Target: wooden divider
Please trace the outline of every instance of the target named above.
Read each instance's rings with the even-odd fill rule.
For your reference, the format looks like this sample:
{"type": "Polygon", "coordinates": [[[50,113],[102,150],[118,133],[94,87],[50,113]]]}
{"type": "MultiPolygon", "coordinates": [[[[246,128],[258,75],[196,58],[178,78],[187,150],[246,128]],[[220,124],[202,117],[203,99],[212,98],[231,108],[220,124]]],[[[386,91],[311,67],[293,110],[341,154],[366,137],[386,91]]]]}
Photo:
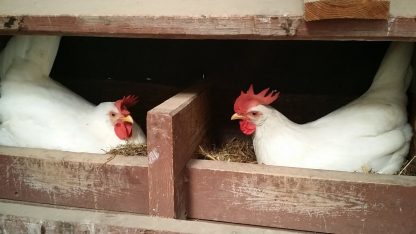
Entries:
{"type": "Polygon", "coordinates": [[[184,173],[185,166],[193,154],[197,146],[205,135],[210,121],[208,96],[209,88],[206,84],[201,83],[176,95],[148,112],[147,118],[148,140],[148,149],[149,169],[148,174],[149,182],[149,214],[157,216],[173,218],[186,218],[186,189],[184,173]]]}
{"type": "Polygon", "coordinates": [[[147,157],[130,157],[118,156],[106,163],[108,156],[93,154],[75,153],[50,150],[7,147],[1,146],[0,151],[0,198],[7,199],[86,208],[105,210],[122,211],[147,214],[148,207],[147,157]]]}
{"type": "Polygon", "coordinates": [[[232,163],[202,160],[192,160],[188,165],[189,189],[189,218],[240,223],[255,225],[322,232],[339,233],[410,233],[416,229],[416,204],[415,200],[416,188],[416,177],[391,175],[378,175],[281,167],[252,164],[232,163]]]}

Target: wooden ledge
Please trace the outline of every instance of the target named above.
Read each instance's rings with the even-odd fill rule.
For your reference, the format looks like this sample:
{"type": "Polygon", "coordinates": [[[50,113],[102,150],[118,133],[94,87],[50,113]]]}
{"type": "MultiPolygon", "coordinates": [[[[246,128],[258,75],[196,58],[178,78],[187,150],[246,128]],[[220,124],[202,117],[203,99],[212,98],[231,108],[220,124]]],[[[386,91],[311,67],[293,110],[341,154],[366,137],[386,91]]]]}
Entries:
{"type": "Polygon", "coordinates": [[[118,156],[108,162],[109,155],[65,152],[52,150],[6,147],[0,146],[0,182],[2,186],[0,190],[0,198],[78,207],[139,213],[148,213],[147,157],[132,157],[118,156]]]}
{"type": "Polygon", "coordinates": [[[121,4],[110,1],[86,1],[75,0],[70,2],[64,7],[54,0],[33,1],[29,2],[21,0],[5,0],[0,11],[0,34],[52,34],[123,37],[214,39],[318,39],[345,40],[349,39],[356,40],[362,39],[373,40],[416,40],[416,2],[412,0],[391,0],[388,19],[383,12],[383,20],[330,20],[321,26],[308,23],[303,19],[304,11],[303,0],[221,0],[189,0],[185,1],[173,0],[166,4],[160,0],[126,0],[121,4]]]}
{"type": "Polygon", "coordinates": [[[200,221],[179,220],[116,212],[109,212],[83,209],[69,208],[32,203],[14,202],[0,199],[0,231],[7,233],[110,233],[150,233],[172,233],[256,233],[275,234],[300,233],[300,232],[273,229],[269,228],[253,227],[245,225],[241,225],[200,221]]]}
{"type": "Polygon", "coordinates": [[[250,164],[219,162],[203,160],[192,160],[188,165],[189,191],[189,218],[230,222],[273,227],[281,227],[298,230],[335,233],[408,233],[415,229],[416,205],[413,198],[416,191],[416,177],[391,175],[378,175],[281,167],[250,164]]]}

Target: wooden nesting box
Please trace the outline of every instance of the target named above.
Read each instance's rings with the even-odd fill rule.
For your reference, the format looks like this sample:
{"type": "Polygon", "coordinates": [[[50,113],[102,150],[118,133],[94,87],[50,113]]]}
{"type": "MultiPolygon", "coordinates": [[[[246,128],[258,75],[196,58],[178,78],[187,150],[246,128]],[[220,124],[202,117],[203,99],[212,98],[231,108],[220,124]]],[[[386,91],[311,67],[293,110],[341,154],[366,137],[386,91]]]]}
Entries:
{"type": "MultiPolygon", "coordinates": [[[[293,168],[193,159],[187,164],[188,192],[188,218],[210,220],[301,230],[336,233],[408,233],[416,228],[414,220],[416,204],[413,197],[416,191],[416,176],[380,175],[293,168]]],[[[263,75],[249,78],[242,74],[234,78],[228,77],[229,82],[220,79],[211,89],[211,121],[198,127],[202,129],[209,125],[217,142],[223,140],[227,135],[238,136],[231,128],[239,132],[237,122],[233,126],[229,119],[233,111],[233,101],[239,94],[239,90],[234,87],[238,80],[244,84],[244,91],[250,83],[267,83],[267,87],[282,87],[287,93],[279,89],[282,95],[274,106],[295,122],[306,122],[317,118],[347,103],[360,95],[369,85],[385,50],[386,44],[365,43],[357,47],[357,43],[327,43],[323,44],[316,42],[296,45],[299,49],[309,55],[319,51],[323,57],[314,62],[307,58],[298,58],[296,68],[300,63],[313,81],[309,83],[300,76],[294,81],[297,71],[288,64],[274,64],[275,68],[279,70],[274,79],[265,78],[272,69],[256,69],[256,66],[269,66],[267,60],[282,61],[282,59],[271,60],[265,52],[256,53],[261,46],[257,46],[252,50],[250,62],[261,61],[258,65],[246,64],[239,67],[249,73],[251,68],[263,75]],[[328,70],[337,75],[337,80],[323,78],[328,70]],[[290,76],[281,67],[287,68],[289,73],[295,74],[291,81],[277,75],[290,76]],[[327,67],[319,67],[319,63],[334,66],[333,70],[327,67]],[[359,66],[360,60],[367,61],[365,66],[359,66]],[[361,51],[360,55],[354,55],[356,49],[361,51]],[[310,61],[310,66],[303,65],[305,61],[310,61]],[[331,64],[331,55],[335,61],[331,64]],[[220,98],[217,93],[223,94],[220,98]],[[357,56],[370,56],[366,58],[357,56]]],[[[414,100],[410,94],[410,123],[414,122],[414,100]]],[[[284,53],[284,49],[273,48],[272,44],[268,51],[274,55],[279,52],[284,53]]],[[[411,145],[410,159],[414,154],[414,144],[411,145]]],[[[293,61],[292,56],[287,55],[288,61],[293,61]]],[[[297,51],[287,44],[292,52],[297,51]]],[[[265,86],[256,88],[259,92],[265,86]]]]}
{"type": "Polygon", "coordinates": [[[370,2],[384,6],[376,17],[370,17],[366,11],[363,19],[374,18],[378,20],[346,19],[351,17],[342,12],[338,20],[315,20],[329,18],[320,12],[310,23],[305,14],[306,4],[325,5],[328,1],[292,0],[283,1],[253,0],[192,1],[172,0],[167,4],[164,0],[127,0],[116,4],[112,1],[72,1],[65,6],[54,0],[29,3],[17,0],[4,0],[0,9],[0,33],[8,35],[17,34],[58,34],[62,35],[150,38],[141,41],[122,39],[63,38],[70,45],[63,60],[70,59],[70,52],[77,49],[74,43],[78,40],[91,45],[91,49],[83,50],[87,60],[94,61],[87,51],[100,51],[101,56],[116,52],[115,58],[123,56],[103,41],[110,40],[123,40],[124,51],[131,51],[135,43],[154,43],[156,38],[163,38],[167,46],[155,51],[153,46],[143,46],[136,54],[155,54],[152,58],[130,56],[131,60],[113,60],[109,63],[93,63],[91,71],[85,77],[101,74],[102,79],[98,82],[94,79],[70,80],[64,61],[55,72],[60,82],[94,102],[129,91],[145,90],[152,105],[137,111],[143,116],[147,112],[146,122],[142,118],[141,125],[146,126],[148,139],[148,158],[117,157],[106,164],[106,158],[98,155],[66,153],[53,151],[0,147],[0,199],[1,230],[12,232],[32,229],[43,232],[78,232],[103,230],[107,232],[119,232],[153,230],[157,231],[206,233],[219,232],[273,232],[277,228],[322,232],[351,233],[408,233],[416,230],[416,204],[412,196],[416,191],[416,178],[407,176],[368,175],[364,174],[211,161],[194,158],[197,146],[212,137],[219,141],[227,135],[239,136],[238,127],[229,121],[233,99],[252,82],[258,89],[271,86],[282,91],[282,99],[276,106],[297,122],[312,120],[346,103],[361,94],[368,87],[387,45],[384,41],[402,40],[416,41],[416,4],[413,0],[351,1],[365,5],[370,2]],[[103,73],[110,67],[122,67],[124,62],[131,64],[125,73],[103,73]],[[140,63],[152,68],[151,72],[136,70],[140,63]],[[184,73],[177,66],[188,66],[194,72],[184,73]],[[98,87],[94,95],[89,92],[93,86],[98,87]],[[351,40],[374,42],[333,42],[351,40]],[[128,77],[128,81],[119,81],[120,76],[128,77]],[[159,84],[173,85],[174,90],[159,84]],[[159,66],[159,60],[165,60],[164,66],[159,66]],[[182,60],[184,52],[190,60],[182,60]],[[183,51],[177,45],[187,45],[183,51]],[[179,40],[175,39],[205,39],[201,40],[179,40]],[[165,96],[154,91],[160,89],[165,96]],[[78,217],[95,217],[87,220],[78,217]]]}
{"type": "MultiPolygon", "coordinates": [[[[118,156],[110,160],[111,155],[63,152],[50,150],[7,147],[0,147],[0,179],[3,185],[0,191],[0,197],[6,199],[76,207],[130,212],[148,214],[148,162],[147,155],[127,157],[118,156]]],[[[135,55],[133,40],[94,38],[63,38],[60,47],[51,75],[56,80],[93,103],[99,103],[105,101],[116,100],[126,95],[137,95],[139,99],[139,104],[131,109],[131,113],[142,128],[146,131],[146,112],[179,92],[181,88],[177,83],[173,85],[150,83],[150,79],[158,79],[159,73],[151,72],[154,76],[149,77],[140,64],[146,63],[143,59],[144,55],[135,55]],[[130,51],[123,50],[127,44],[130,51]],[[106,51],[106,55],[102,54],[101,50],[106,51]],[[117,50],[121,54],[114,54],[117,50]]],[[[151,60],[152,56],[148,54],[145,60],[151,60]]],[[[6,42],[8,37],[4,37],[2,41],[6,42]]]]}

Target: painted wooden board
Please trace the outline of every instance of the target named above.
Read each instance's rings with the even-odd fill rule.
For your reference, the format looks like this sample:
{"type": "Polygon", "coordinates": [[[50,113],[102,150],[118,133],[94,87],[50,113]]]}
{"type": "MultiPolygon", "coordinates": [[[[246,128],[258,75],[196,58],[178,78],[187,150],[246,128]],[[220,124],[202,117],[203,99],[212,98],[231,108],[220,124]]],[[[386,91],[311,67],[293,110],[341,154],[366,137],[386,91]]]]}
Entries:
{"type": "Polygon", "coordinates": [[[184,170],[187,162],[192,156],[197,146],[201,141],[207,130],[209,121],[208,109],[208,93],[209,89],[206,84],[201,83],[174,96],[148,112],[147,119],[148,139],[149,177],[149,214],[163,217],[176,218],[186,218],[186,202],[184,170]]]}
{"type": "Polygon", "coordinates": [[[31,203],[13,202],[0,199],[0,233],[123,233],[127,234],[140,233],[218,233],[259,233],[270,234],[274,233],[278,234],[303,233],[298,231],[278,230],[269,228],[253,227],[215,222],[179,220],[125,213],[69,208],[31,203]]]}
{"type": "Polygon", "coordinates": [[[301,39],[320,40],[324,39],[337,40],[355,40],[359,39],[376,40],[414,40],[416,36],[416,23],[414,18],[390,18],[386,21],[347,20],[306,23],[301,17],[281,17],[259,16],[227,17],[213,17],[209,18],[201,17],[189,17],[185,18],[171,17],[141,17],[105,16],[101,17],[87,16],[83,17],[63,16],[0,16],[0,34],[49,34],[89,36],[131,37],[142,38],[160,38],[211,39],[301,39]]]}
{"type": "Polygon", "coordinates": [[[389,16],[390,4],[390,0],[322,0],[304,0],[304,18],[306,21],[310,21],[328,19],[350,18],[353,19],[387,19],[389,16]]]}
{"type": "MultiPolygon", "coordinates": [[[[92,0],[88,1],[76,0],[71,1],[57,0],[2,0],[2,8],[0,8],[0,15],[19,16],[25,15],[32,16],[40,16],[38,15],[51,16],[55,15],[84,16],[152,16],[156,17],[165,16],[188,17],[199,17],[203,16],[207,17],[252,16],[258,15],[273,16],[302,16],[304,8],[304,0],[197,0],[172,0],[168,2],[161,0],[126,0],[116,3],[111,0],[92,0]]],[[[382,1],[391,1],[391,12],[393,17],[412,17],[416,16],[415,10],[416,4],[413,0],[381,0],[382,1]]],[[[306,0],[309,2],[317,0],[306,0]]]]}
{"type": "Polygon", "coordinates": [[[416,204],[413,197],[416,192],[416,177],[383,175],[371,175],[355,173],[316,170],[247,164],[200,160],[192,160],[188,166],[189,190],[189,200],[188,209],[190,218],[240,223],[263,226],[280,227],[299,230],[336,233],[410,233],[416,229],[416,204]]]}
{"type": "Polygon", "coordinates": [[[213,38],[270,39],[356,39],[362,38],[374,40],[397,39],[410,39],[416,37],[416,22],[412,19],[416,18],[416,1],[410,0],[391,0],[390,9],[390,17],[386,20],[369,22],[354,21],[325,23],[324,27],[306,23],[303,18],[303,0],[258,0],[254,1],[242,0],[199,0],[171,0],[168,4],[161,0],[128,0],[121,3],[107,0],[103,1],[84,1],[76,0],[63,4],[59,1],[49,0],[38,1],[16,0],[3,0],[0,10],[0,34],[28,33],[103,36],[169,38],[213,38]]]}
{"type": "Polygon", "coordinates": [[[118,156],[106,164],[108,156],[82,153],[75,153],[38,149],[6,147],[0,147],[0,198],[7,199],[87,208],[102,210],[109,210],[142,213],[148,213],[147,157],[133,157],[118,156]]]}

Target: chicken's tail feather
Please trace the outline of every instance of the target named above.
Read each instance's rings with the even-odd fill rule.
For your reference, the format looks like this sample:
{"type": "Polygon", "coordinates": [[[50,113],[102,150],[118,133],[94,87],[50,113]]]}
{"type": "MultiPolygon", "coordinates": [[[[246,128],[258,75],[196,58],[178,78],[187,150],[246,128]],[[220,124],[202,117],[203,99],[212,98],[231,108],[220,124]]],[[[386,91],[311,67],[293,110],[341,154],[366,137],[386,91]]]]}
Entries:
{"type": "Polygon", "coordinates": [[[374,80],[369,90],[379,89],[383,89],[396,90],[399,92],[404,92],[408,87],[411,79],[412,73],[411,61],[414,47],[414,43],[410,42],[392,42],[389,47],[386,53],[374,78],[374,80]]]}
{"type": "Polygon", "coordinates": [[[37,67],[43,77],[48,77],[51,70],[58,50],[61,36],[18,35],[11,38],[7,45],[0,54],[0,78],[4,79],[9,70],[16,64],[22,65],[23,64],[31,64],[37,67]]]}

